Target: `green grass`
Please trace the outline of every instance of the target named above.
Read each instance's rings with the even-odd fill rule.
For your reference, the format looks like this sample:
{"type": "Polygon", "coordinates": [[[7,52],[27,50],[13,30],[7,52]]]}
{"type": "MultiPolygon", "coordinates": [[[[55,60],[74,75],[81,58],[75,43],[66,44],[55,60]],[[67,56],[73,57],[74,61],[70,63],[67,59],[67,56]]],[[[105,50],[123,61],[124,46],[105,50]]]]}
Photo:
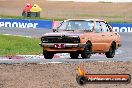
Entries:
{"type": "Polygon", "coordinates": [[[100,1],[97,3],[107,3],[105,4],[109,3],[113,3],[111,2],[100,1]]]}
{"type": "MultiPolygon", "coordinates": [[[[117,22],[121,23],[124,22],[128,23],[132,23],[132,21],[131,20],[127,20],[126,21],[124,16],[108,16],[102,15],[102,16],[91,14],[76,14],[75,17],[79,18],[77,17],[81,18],[85,18],[83,17],[87,18],[91,17],[94,18],[98,18],[96,17],[103,19],[104,19],[109,22],[117,22]]],[[[15,16],[10,16],[4,15],[0,15],[0,18],[8,18],[21,19],[26,19],[39,20],[51,20],[58,21],[62,21],[66,19],[69,19],[67,18],[47,18],[33,17],[29,17],[15,16]]],[[[132,18],[132,16],[127,16],[127,19],[131,18],[130,19],[132,18]]]]}
{"type": "Polygon", "coordinates": [[[77,14],[74,16],[79,17],[83,17],[87,18],[85,17],[90,18],[88,17],[92,18],[90,17],[95,18],[103,19],[109,22],[113,22],[124,23],[132,23],[132,21],[130,20],[128,20],[129,19],[131,19],[132,17],[132,16],[127,16],[125,19],[125,17],[126,16],[117,16],[119,15],[108,16],[104,15],[100,16],[95,14],[96,15],[92,14],[77,14]],[[127,20],[126,20],[126,18],[127,18],[127,20]]]}
{"type": "Polygon", "coordinates": [[[103,15],[105,16],[101,16],[90,14],[78,14],[75,16],[87,17],[101,17],[114,18],[124,18],[124,16],[107,16],[103,15]]]}
{"type": "Polygon", "coordinates": [[[10,16],[4,15],[0,15],[0,18],[8,18],[21,19],[30,19],[37,20],[35,19],[40,20],[50,20],[61,21],[65,19],[63,18],[47,18],[35,17],[29,17],[17,16],[10,16]]]}
{"type": "Polygon", "coordinates": [[[39,45],[40,40],[39,39],[31,38],[22,37],[7,35],[0,35],[0,54],[1,56],[6,55],[16,55],[23,54],[21,55],[27,54],[25,55],[30,54],[39,54],[42,50],[42,49],[39,45]]]}

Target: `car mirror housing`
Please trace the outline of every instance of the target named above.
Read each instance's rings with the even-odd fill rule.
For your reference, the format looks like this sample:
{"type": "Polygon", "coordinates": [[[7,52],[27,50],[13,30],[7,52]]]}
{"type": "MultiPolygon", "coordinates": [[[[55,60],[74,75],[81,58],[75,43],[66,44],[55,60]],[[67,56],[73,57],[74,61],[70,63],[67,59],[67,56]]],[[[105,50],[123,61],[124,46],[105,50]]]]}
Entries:
{"type": "Polygon", "coordinates": [[[57,32],[57,29],[53,29],[53,32],[57,32]]]}

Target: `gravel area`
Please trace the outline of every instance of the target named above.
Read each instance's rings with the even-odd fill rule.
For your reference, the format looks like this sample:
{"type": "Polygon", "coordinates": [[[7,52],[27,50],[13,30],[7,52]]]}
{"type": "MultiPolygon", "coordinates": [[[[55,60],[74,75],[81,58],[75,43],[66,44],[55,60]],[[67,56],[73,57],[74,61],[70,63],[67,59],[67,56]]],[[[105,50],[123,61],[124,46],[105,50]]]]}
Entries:
{"type": "Polygon", "coordinates": [[[52,2],[44,0],[0,0],[0,15],[4,15],[21,16],[22,10],[26,3],[37,4],[42,8],[41,17],[48,18],[65,18],[63,19],[72,18],[99,18],[104,19],[108,21],[121,21],[119,20],[126,21],[132,21],[132,3],[101,3],[96,3],[72,2],[52,2]]]}
{"type": "MultiPolygon", "coordinates": [[[[132,88],[132,83],[128,84],[87,84],[83,86],[78,85],[76,81],[76,68],[81,64],[84,68],[90,74],[128,74],[132,75],[132,62],[95,62],[97,61],[92,62],[88,61],[90,62],[77,63],[57,64],[6,64],[0,64],[0,88],[132,88]]],[[[22,10],[26,3],[29,3],[33,4],[35,3],[39,5],[43,10],[41,13],[41,17],[50,18],[92,18],[90,17],[99,18],[101,15],[103,19],[111,20],[115,20],[113,21],[119,20],[132,21],[131,14],[132,16],[132,3],[83,3],[63,2],[48,2],[44,0],[27,0],[15,0],[0,0],[0,9],[1,15],[10,15],[21,16],[21,14],[22,10]],[[112,16],[110,17],[107,16],[112,16]]],[[[18,29],[11,30],[4,30],[4,28],[3,27],[0,31],[1,34],[5,34],[21,35],[28,36],[33,35],[33,37],[40,37],[44,32],[45,34],[45,30],[39,29],[41,30],[23,30],[19,31],[18,29]]],[[[121,56],[120,54],[120,58],[131,57],[131,33],[127,34],[123,33],[125,34],[122,34],[123,46],[120,48],[125,51],[127,52],[121,56]],[[125,36],[128,35],[127,37],[125,36]]]]}
{"type": "Polygon", "coordinates": [[[90,74],[128,74],[132,75],[132,62],[85,62],[83,63],[62,64],[0,64],[0,88],[132,88],[132,83],[128,84],[87,84],[83,86],[78,85],[75,78],[76,78],[76,68],[80,65],[82,65],[86,71],[87,72],[90,74]]]}

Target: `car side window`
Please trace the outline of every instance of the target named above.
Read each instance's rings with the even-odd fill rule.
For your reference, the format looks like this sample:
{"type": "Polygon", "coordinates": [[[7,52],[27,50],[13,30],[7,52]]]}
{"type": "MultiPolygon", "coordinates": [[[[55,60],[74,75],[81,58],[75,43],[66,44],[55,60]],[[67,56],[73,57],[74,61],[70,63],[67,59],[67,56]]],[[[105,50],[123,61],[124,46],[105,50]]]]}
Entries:
{"type": "Polygon", "coordinates": [[[106,32],[110,32],[109,28],[107,23],[103,22],[101,22],[101,25],[103,30],[101,31],[106,32]]]}
{"type": "Polygon", "coordinates": [[[102,30],[100,22],[97,21],[95,27],[95,31],[98,33],[102,32],[102,30]]]}

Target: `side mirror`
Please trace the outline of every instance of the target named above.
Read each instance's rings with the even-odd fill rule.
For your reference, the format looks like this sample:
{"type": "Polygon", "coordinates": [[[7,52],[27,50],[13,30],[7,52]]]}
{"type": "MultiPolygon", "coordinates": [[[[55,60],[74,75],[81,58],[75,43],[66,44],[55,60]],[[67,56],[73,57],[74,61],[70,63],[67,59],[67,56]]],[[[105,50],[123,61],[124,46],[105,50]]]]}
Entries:
{"type": "Polygon", "coordinates": [[[110,32],[113,32],[112,28],[111,30],[110,28],[110,32]]]}
{"type": "Polygon", "coordinates": [[[53,32],[57,32],[57,29],[53,29],[53,32]]]}

